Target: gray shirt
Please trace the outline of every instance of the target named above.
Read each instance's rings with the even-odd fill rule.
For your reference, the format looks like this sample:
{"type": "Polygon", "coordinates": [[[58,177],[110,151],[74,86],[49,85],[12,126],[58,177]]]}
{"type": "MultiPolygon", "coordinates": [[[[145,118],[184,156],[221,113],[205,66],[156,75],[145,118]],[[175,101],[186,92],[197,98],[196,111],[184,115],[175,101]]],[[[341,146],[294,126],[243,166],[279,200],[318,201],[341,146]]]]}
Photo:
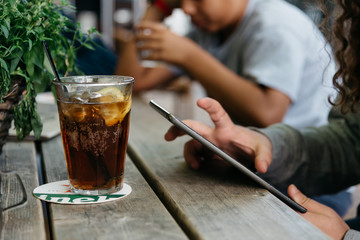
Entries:
{"type": "Polygon", "coordinates": [[[359,240],[360,238],[360,232],[358,231],[357,231],[350,229],[345,235],[343,240],[359,240]]]}

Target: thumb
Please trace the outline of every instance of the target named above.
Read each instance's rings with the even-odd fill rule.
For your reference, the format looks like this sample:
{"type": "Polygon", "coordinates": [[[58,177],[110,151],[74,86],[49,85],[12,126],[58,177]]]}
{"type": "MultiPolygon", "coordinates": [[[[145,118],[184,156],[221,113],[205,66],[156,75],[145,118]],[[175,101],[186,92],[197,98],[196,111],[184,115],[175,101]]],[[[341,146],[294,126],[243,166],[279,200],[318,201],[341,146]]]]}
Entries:
{"type": "Polygon", "coordinates": [[[288,188],[288,194],[294,201],[303,206],[306,208],[306,207],[311,201],[311,199],[306,196],[300,191],[298,189],[295,185],[291,184],[288,188]]]}
{"type": "Polygon", "coordinates": [[[315,213],[322,214],[329,211],[330,208],[316,201],[311,199],[306,196],[300,191],[299,191],[295,185],[291,184],[288,188],[288,194],[293,200],[307,209],[309,213],[310,212],[315,213]]]}

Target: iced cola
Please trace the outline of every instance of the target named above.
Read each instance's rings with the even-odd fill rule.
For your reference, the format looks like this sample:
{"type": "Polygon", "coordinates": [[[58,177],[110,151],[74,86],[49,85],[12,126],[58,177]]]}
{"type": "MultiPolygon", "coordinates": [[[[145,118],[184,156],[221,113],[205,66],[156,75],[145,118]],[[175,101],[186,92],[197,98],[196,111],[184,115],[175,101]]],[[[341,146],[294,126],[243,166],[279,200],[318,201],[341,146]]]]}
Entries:
{"type": "MultiPolygon", "coordinates": [[[[126,152],[129,130],[129,126],[131,103],[131,89],[126,88],[122,89],[115,86],[97,86],[94,92],[94,87],[92,86],[70,94],[67,100],[57,97],[59,115],[61,132],[63,143],[70,184],[74,192],[82,194],[89,194],[93,195],[106,194],[118,191],[122,188],[126,152]]],[[[57,93],[63,90],[57,88],[57,93]]]]}

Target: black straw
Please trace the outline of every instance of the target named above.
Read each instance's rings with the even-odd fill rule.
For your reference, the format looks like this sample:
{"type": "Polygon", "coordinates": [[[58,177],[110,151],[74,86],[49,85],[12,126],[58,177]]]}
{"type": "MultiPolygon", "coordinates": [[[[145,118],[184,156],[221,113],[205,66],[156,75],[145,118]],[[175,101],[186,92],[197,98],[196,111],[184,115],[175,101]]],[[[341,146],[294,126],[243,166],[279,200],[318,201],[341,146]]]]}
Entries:
{"type": "Polygon", "coordinates": [[[47,44],[45,40],[43,40],[43,46],[45,50],[47,56],[50,63],[55,76],[58,81],[60,81],[60,78],[55,66],[49,50],[47,44]]]}

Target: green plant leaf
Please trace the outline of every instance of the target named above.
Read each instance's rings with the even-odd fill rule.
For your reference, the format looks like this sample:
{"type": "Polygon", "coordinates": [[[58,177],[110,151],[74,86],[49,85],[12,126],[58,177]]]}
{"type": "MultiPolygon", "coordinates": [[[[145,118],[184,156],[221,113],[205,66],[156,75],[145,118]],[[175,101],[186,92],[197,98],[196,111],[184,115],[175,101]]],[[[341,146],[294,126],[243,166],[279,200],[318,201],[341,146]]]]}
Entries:
{"type": "Polygon", "coordinates": [[[37,107],[35,105],[35,108],[32,114],[31,119],[31,125],[34,132],[34,135],[37,140],[40,136],[42,131],[43,125],[41,121],[40,117],[37,111],[36,112],[37,107]]]}
{"type": "Polygon", "coordinates": [[[47,71],[48,72],[52,74],[53,76],[52,68],[48,59],[46,58],[44,58],[44,60],[43,64],[45,68],[47,71]]]}
{"type": "Polygon", "coordinates": [[[28,39],[29,47],[29,52],[32,48],[32,43],[31,39],[28,39]]]}
{"type": "Polygon", "coordinates": [[[24,62],[26,62],[26,66],[25,67],[27,72],[29,76],[32,76],[34,73],[34,64],[31,60],[31,54],[30,52],[26,52],[28,53],[24,54],[24,62]]]}
{"type": "Polygon", "coordinates": [[[20,60],[20,57],[16,57],[18,58],[13,58],[11,61],[10,69],[10,73],[14,72],[16,68],[17,67],[20,60]]]}
{"type": "Polygon", "coordinates": [[[0,63],[1,67],[5,69],[5,71],[9,72],[8,66],[6,62],[5,63],[4,59],[0,58],[0,63]]]}
{"type": "Polygon", "coordinates": [[[9,37],[9,30],[5,27],[7,26],[1,25],[1,28],[4,35],[6,39],[9,37]]]}
{"type": "Polygon", "coordinates": [[[14,78],[22,77],[26,82],[26,90],[21,100],[14,110],[14,117],[15,127],[19,138],[21,139],[29,134],[33,129],[36,136],[40,136],[41,128],[41,122],[36,109],[36,93],[43,90],[53,81],[52,70],[45,56],[42,46],[42,41],[46,39],[56,64],[56,66],[60,74],[69,74],[79,72],[75,65],[76,54],[80,47],[86,47],[92,49],[92,36],[81,33],[79,24],[73,24],[71,20],[64,16],[63,12],[76,9],[65,0],[57,1],[53,0],[0,0],[0,103],[9,90],[12,82],[14,78]]]}
{"type": "Polygon", "coordinates": [[[11,5],[13,5],[14,4],[16,0],[8,0],[11,5]]]}
{"type": "Polygon", "coordinates": [[[32,63],[40,68],[44,68],[43,63],[44,57],[44,53],[43,49],[38,46],[35,47],[34,46],[30,54],[31,61],[32,63]]]}
{"type": "Polygon", "coordinates": [[[95,49],[92,44],[86,43],[84,43],[81,45],[91,50],[95,50],[95,49]]]}
{"type": "Polygon", "coordinates": [[[10,29],[10,21],[7,20],[9,19],[4,19],[4,21],[7,27],[7,29],[10,29]]]}
{"type": "Polygon", "coordinates": [[[16,45],[15,47],[14,45],[6,49],[4,56],[5,55],[12,55],[13,51],[16,49],[16,45]]]}

